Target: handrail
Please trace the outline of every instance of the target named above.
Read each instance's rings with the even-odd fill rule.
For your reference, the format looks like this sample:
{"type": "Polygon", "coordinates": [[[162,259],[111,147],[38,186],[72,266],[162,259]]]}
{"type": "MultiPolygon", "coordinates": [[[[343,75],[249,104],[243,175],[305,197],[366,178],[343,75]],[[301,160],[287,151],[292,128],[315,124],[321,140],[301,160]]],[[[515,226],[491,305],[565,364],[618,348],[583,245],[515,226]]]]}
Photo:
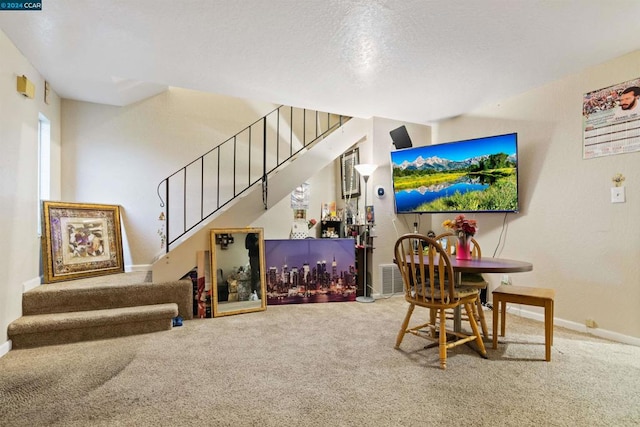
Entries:
{"type": "Polygon", "coordinates": [[[160,207],[164,208],[165,234],[163,238],[167,254],[172,244],[233,201],[259,182],[262,186],[262,197],[265,210],[268,209],[268,176],[290,160],[303,150],[310,149],[312,145],[340,127],[352,117],[286,106],[280,106],[168,176],[158,184],[157,193],[160,200],[160,207]],[[282,148],[288,148],[288,155],[280,160],[282,148]],[[170,205],[170,200],[178,199],[179,205],[170,205]],[[160,191],[164,185],[164,198],[160,191]],[[256,154],[254,150],[263,150],[256,154]]]}

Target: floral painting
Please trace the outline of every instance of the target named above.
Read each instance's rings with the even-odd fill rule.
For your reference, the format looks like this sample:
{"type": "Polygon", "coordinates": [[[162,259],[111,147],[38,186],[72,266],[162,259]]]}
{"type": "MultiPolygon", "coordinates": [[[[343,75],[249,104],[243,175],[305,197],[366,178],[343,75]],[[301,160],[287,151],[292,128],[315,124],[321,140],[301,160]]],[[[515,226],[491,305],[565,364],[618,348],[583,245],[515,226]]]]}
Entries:
{"type": "Polygon", "coordinates": [[[119,206],[111,205],[85,204],[43,201],[43,235],[42,239],[44,282],[48,283],[94,276],[124,272],[122,249],[121,231],[119,206]]]}

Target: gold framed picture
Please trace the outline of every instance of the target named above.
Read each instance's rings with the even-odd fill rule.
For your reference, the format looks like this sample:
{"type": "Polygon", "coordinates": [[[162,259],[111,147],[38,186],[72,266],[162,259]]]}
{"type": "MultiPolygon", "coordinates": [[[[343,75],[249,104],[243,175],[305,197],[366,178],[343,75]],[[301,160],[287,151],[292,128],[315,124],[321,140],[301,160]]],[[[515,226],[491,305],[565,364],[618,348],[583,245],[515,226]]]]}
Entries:
{"type": "Polygon", "coordinates": [[[42,242],[44,282],[48,283],[124,272],[120,216],[120,207],[116,205],[89,204],[43,201],[43,231],[42,242]]]}

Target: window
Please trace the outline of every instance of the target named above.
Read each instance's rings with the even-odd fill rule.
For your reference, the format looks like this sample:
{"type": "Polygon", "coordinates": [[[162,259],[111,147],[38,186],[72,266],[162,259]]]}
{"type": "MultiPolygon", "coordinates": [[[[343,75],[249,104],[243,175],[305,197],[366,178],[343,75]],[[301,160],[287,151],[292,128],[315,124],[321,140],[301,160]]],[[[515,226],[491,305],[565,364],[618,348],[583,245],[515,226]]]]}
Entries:
{"type": "Polygon", "coordinates": [[[38,214],[37,227],[38,236],[41,236],[42,232],[41,227],[42,207],[41,201],[50,199],[51,164],[50,159],[50,122],[41,112],[39,115],[38,140],[38,179],[37,210],[38,214]]]}

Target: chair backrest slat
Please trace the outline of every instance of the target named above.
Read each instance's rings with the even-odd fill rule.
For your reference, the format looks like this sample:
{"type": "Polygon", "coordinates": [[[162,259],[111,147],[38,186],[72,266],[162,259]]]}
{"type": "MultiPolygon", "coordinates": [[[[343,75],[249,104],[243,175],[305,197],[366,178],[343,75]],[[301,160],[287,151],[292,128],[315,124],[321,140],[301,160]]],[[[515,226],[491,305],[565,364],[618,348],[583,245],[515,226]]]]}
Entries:
{"type": "Polygon", "coordinates": [[[395,260],[400,270],[404,283],[405,297],[423,303],[435,304],[444,302],[446,304],[454,300],[455,296],[454,288],[455,284],[455,278],[448,253],[443,249],[438,240],[419,234],[413,233],[403,235],[397,240],[394,250],[395,260]]]}

